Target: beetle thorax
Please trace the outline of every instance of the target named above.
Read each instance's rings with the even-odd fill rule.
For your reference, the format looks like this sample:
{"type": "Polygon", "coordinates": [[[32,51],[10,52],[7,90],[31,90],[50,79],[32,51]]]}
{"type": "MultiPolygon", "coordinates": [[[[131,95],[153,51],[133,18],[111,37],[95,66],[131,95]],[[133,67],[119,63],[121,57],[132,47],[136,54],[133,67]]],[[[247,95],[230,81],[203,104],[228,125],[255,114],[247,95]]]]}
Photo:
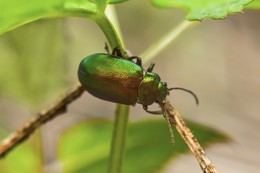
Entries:
{"type": "Polygon", "coordinates": [[[162,82],[158,74],[151,72],[146,72],[141,83],[140,84],[138,90],[138,95],[137,102],[143,105],[150,105],[154,103],[155,102],[159,102],[163,100],[168,94],[168,90],[166,86],[166,83],[162,82]]]}

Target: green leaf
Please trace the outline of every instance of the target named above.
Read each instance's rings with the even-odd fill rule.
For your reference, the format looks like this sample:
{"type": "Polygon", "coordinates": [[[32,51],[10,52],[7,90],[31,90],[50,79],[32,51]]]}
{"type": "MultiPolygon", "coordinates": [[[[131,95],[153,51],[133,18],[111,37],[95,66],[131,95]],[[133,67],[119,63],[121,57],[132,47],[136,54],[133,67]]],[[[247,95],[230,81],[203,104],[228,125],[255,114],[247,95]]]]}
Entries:
{"type": "Polygon", "coordinates": [[[242,11],[244,6],[251,2],[253,0],[184,0],[150,0],[150,1],[154,6],[162,8],[172,8],[170,7],[180,8],[186,11],[187,13],[186,19],[189,20],[199,20],[199,21],[205,18],[214,19],[222,19],[228,15],[229,14],[237,13],[242,11]]]}
{"type": "Polygon", "coordinates": [[[259,11],[260,7],[260,0],[254,0],[254,1],[247,5],[245,8],[252,9],[258,9],[259,11]]]}
{"type": "MultiPolygon", "coordinates": [[[[35,144],[33,144],[33,143],[28,141],[23,143],[17,147],[12,150],[4,159],[0,160],[0,172],[3,173],[27,173],[40,172],[39,169],[41,165],[41,158],[40,153],[36,151],[35,144]]],[[[0,135],[1,142],[3,139],[6,135],[6,132],[5,135],[0,135]]]]}
{"type": "MultiPolygon", "coordinates": [[[[170,136],[167,124],[162,118],[161,120],[148,120],[131,123],[128,130],[127,144],[123,169],[123,173],[137,173],[152,172],[159,169],[170,159],[186,152],[190,152],[188,148],[176,131],[175,132],[175,139],[176,143],[173,147],[171,143],[170,136]]],[[[95,173],[106,172],[110,145],[112,133],[112,122],[108,120],[98,119],[93,119],[68,130],[68,131],[61,136],[58,147],[58,155],[63,164],[63,172],[66,173],[84,173],[82,172],[95,173]]],[[[227,140],[226,136],[208,127],[193,123],[189,123],[189,126],[197,137],[202,145],[212,144],[214,142],[222,142],[227,140]]]]}
{"type": "Polygon", "coordinates": [[[43,18],[70,17],[84,17],[94,19],[98,18],[101,15],[103,15],[108,0],[95,0],[97,1],[89,0],[0,0],[0,5],[1,9],[0,14],[0,34],[6,32],[19,26],[32,21],[43,18]]]}
{"type": "Polygon", "coordinates": [[[46,100],[58,94],[55,93],[61,93],[60,89],[65,89],[67,72],[66,74],[64,55],[64,43],[62,29],[63,25],[62,20],[53,20],[37,21],[19,28],[0,37],[0,49],[1,55],[0,62],[1,66],[0,71],[0,95],[3,95],[17,99],[21,102],[33,106],[39,104],[43,104],[46,100]]]}

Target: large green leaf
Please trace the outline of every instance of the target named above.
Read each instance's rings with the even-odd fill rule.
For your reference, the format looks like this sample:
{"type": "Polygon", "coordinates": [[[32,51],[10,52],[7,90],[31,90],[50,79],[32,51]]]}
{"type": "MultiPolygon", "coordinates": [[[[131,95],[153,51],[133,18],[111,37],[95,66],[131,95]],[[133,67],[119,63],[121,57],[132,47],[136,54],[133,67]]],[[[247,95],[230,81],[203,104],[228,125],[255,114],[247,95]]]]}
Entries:
{"type": "Polygon", "coordinates": [[[0,34],[4,33],[21,25],[35,20],[43,18],[64,17],[71,17],[75,16],[80,17],[86,17],[94,19],[103,14],[108,0],[0,0],[0,5],[1,9],[0,14],[0,34]]]}
{"type": "MultiPolygon", "coordinates": [[[[27,141],[12,150],[6,157],[0,160],[0,172],[3,173],[29,173],[40,172],[41,166],[41,158],[40,153],[35,150],[37,150],[35,146],[32,142],[33,141],[27,141]]],[[[1,141],[8,135],[5,133],[1,133],[0,136],[0,141],[1,141]]]]}
{"type": "Polygon", "coordinates": [[[186,18],[189,20],[201,20],[205,18],[216,19],[222,19],[228,15],[229,14],[237,13],[242,11],[243,7],[244,6],[251,2],[253,0],[150,0],[150,1],[154,6],[162,8],[170,8],[172,7],[181,8],[187,12],[187,14],[186,18]]]}
{"type": "MultiPolygon", "coordinates": [[[[97,173],[106,172],[109,152],[110,143],[112,132],[112,122],[107,120],[94,119],[76,126],[68,130],[60,139],[58,147],[58,155],[63,164],[63,172],[68,173],[97,173]]],[[[124,163],[123,172],[126,173],[144,173],[148,172],[150,173],[161,168],[169,159],[190,151],[179,135],[175,131],[175,139],[176,143],[174,146],[171,144],[169,131],[166,122],[162,119],[160,120],[148,120],[131,123],[128,132],[126,155],[126,159],[124,163]]],[[[208,127],[193,123],[189,123],[189,126],[198,138],[200,142],[203,146],[215,142],[222,142],[226,140],[226,136],[208,127]]]]}
{"type": "Polygon", "coordinates": [[[57,20],[39,21],[23,26],[0,37],[0,62],[1,66],[0,71],[0,94],[20,100],[20,101],[29,105],[42,104],[49,98],[55,96],[57,92],[60,93],[62,88],[65,88],[66,74],[64,54],[64,44],[62,28],[62,20],[57,20]]]}

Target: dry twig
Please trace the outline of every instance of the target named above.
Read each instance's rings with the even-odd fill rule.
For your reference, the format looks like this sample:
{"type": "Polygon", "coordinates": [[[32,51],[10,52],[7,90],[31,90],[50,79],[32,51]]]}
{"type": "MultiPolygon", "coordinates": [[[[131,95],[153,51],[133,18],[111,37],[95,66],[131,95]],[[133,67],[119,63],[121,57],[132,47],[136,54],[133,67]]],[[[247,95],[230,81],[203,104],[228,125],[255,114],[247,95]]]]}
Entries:
{"type": "Polygon", "coordinates": [[[187,126],[185,122],[178,112],[173,108],[169,101],[165,100],[165,102],[160,104],[160,105],[162,109],[166,114],[167,121],[169,121],[171,125],[176,127],[177,130],[192,152],[198,161],[200,166],[204,173],[218,173],[218,172],[211,161],[208,157],[203,149],[200,145],[198,141],[194,136],[191,131],[187,126]]]}
{"type": "Polygon", "coordinates": [[[38,116],[31,120],[25,123],[16,131],[7,137],[0,145],[0,158],[1,158],[7,154],[13,148],[29,137],[36,129],[45,123],[63,113],[66,112],[66,108],[68,104],[69,104],[74,100],[81,96],[84,90],[82,86],[78,85],[76,88],[69,92],[65,95],[58,101],[48,108],[43,110],[39,112],[38,116]]]}
{"type": "MultiPolygon", "coordinates": [[[[22,125],[19,129],[9,136],[0,144],[0,159],[4,156],[16,146],[26,139],[39,127],[50,120],[65,112],[66,112],[66,106],[79,97],[80,97],[84,90],[82,86],[77,86],[75,89],[69,92],[58,101],[54,104],[48,108],[41,111],[37,117],[31,120],[22,125]]],[[[218,173],[213,164],[207,156],[197,140],[192,133],[180,115],[172,106],[169,101],[165,100],[166,101],[160,104],[160,105],[166,117],[165,117],[171,126],[175,126],[177,130],[195,156],[199,163],[201,168],[204,173],[218,173]]]]}

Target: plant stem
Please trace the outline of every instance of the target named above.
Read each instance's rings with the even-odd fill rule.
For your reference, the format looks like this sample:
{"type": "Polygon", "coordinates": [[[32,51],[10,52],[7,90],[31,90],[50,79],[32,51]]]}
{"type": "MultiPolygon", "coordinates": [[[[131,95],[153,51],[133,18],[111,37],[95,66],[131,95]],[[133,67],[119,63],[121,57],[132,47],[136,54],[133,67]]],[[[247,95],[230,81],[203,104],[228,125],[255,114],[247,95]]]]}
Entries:
{"type": "Polygon", "coordinates": [[[118,17],[116,11],[115,5],[108,5],[105,11],[105,13],[107,17],[113,25],[114,29],[115,28],[117,36],[122,39],[120,39],[120,41],[121,43],[124,48],[124,44],[123,40],[124,41],[122,38],[123,38],[121,30],[119,20],[118,22],[118,17]]]}
{"type": "Polygon", "coordinates": [[[122,162],[124,157],[125,143],[126,138],[127,134],[127,128],[129,113],[129,106],[123,105],[118,104],[116,110],[115,118],[114,123],[113,135],[111,149],[110,154],[110,158],[108,170],[108,173],[121,173],[122,171],[122,162]]]}
{"type": "Polygon", "coordinates": [[[105,35],[108,41],[110,46],[112,49],[117,48],[119,48],[121,51],[121,53],[125,59],[127,56],[124,51],[122,43],[117,33],[115,28],[113,26],[109,19],[108,19],[106,15],[105,15],[102,17],[97,19],[96,22],[101,29],[105,35]]]}
{"type": "MultiPolygon", "coordinates": [[[[122,171],[122,164],[124,156],[125,144],[125,142],[127,134],[127,128],[129,113],[129,106],[123,105],[118,104],[116,110],[114,124],[113,129],[113,133],[110,152],[110,158],[108,168],[108,173],[121,173],[122,171]]],[[[100,28],[101,28],[107,39],[111,48],[119,48],[123,57],[126,58],[128,57],[123,48],[122,40],[119,36],[117,31],[114,27],[114,26],[118,28],[118,32],[119,30],[119,26],[115,24],[112,24],[106,15],[105,15],[101,18],[100,18],[96,21],[100,28]]],[[[113,14],[112,18],[116,20],[115,15],[115,13],[111,13],[109,14],[113,14]]]]}
{"type": "Polygon", "coordinates": [[[198,22],[192,22],[185,20],[178,25],[178,26],[174,28],[168,33],[155,43],[152,45],[141,54],[140,57],[142,57],[143,61],[144,65],[145,64],[150,61],[156,56],[164,49],[173,41],[179,36],[192,26],[198,22]]]}

